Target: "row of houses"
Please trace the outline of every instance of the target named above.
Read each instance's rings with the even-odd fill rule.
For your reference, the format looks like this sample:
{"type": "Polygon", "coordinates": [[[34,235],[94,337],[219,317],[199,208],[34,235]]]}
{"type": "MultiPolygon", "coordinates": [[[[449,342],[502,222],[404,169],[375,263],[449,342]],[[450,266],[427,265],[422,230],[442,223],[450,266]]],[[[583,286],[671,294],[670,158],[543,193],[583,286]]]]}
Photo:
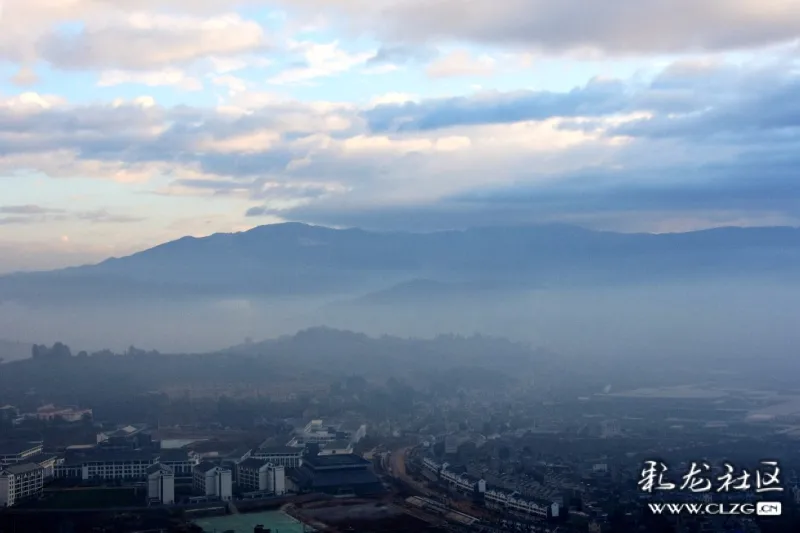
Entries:
{"type": "Polygon", "coordinates": [[[556,502],[537,501],[524,497],[518,493],[495,488],[488,487],[484,479],[476,479],[466,474],[458,473],[448,469],[450,465],[446,463],[441,464],[429,458],[424,458],[423,466],[452,488],[470,494],[476,493],[482,497],[487,507],[530,515],[545,519],[560,517],[560,505],[556,502]]]}

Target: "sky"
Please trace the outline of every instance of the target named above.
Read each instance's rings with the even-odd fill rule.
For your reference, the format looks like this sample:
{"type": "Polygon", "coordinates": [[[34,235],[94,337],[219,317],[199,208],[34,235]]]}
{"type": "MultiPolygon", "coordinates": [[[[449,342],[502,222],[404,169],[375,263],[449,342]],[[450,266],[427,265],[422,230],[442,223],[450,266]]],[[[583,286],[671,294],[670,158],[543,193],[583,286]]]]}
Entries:
{"type": "Polygon", "coordinates": [[[3,0],[0,12],[0,272],[56,268],[120,256],[186,235],[242,231],[262,224],[295,221],[338,227],[425,231],[487,225],[562,222],[615,231],[674,232],[730,225],[800,225],[800,0],[412,0],[3,0]]]}

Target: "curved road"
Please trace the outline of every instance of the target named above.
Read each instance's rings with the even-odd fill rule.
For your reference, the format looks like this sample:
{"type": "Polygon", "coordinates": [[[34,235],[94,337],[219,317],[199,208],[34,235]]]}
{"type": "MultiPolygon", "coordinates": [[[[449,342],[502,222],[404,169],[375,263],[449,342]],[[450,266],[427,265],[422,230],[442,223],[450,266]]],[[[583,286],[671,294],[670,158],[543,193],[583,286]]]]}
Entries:
{"type": "Polygon", "coordinates": [[[407,474],[405,460],[406,462],[406,456],[410,447],[405,447],[392,452],[390,465],[392,476],[427,497],[434,497],[438,495],[416,481],[407,474]]]}

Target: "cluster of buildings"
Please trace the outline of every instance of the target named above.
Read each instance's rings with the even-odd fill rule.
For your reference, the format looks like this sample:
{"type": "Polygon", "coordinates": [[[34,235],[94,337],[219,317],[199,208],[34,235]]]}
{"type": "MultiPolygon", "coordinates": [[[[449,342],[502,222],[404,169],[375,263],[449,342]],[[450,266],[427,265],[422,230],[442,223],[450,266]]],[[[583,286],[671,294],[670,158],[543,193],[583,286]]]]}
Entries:
{"type": "Polygon", "coordinates": [[[314,419],[304,426],[286,445],[290,448],[305,448],[309,443],[320,447],[320,454],[326,455],[345,454],[353,454],[353,448],[366,434],[367,428],[365,424],[336,424],[326,423],[321,419],[314,419]]]}
{"type": "MultiPolygon", "coordinates": [[[[48,479],[60,479],[82,484],[97,484],[110,482],[147,484],[148,504],[174,505],[176,486],[190,487],[195,496],[189,499],[230,501],[235,493],[246,498],[280,496],[288,492],[326,492],[332,494],[370,494],[380,492],[383,486],[371,469],[371,463],[353,454],[353,446],[366,434],[366,426],[360,424],[348,429],[340,425],[325,425],[322,420],[312,420],[294,435],[286,446],[263,446],[233,455],[204,457],[186,448],[161,448],[161,443],[153,440],[147,426],[136,424],[98,433],[94,443],[69,446],[56,456],[43,454],[43,444],[21,442],[0,444],[0,507],[15,505],[24,499],[40,496],[48,479]]],[[[50,405],[45,413],[57,412],[50,405]]]]}
{"type": "Polygon", "coordinates": [[[56,406],[53,404],[48,404],[37,408],[36,412],[21,413],[13,406],[8,405],[0,407],[0,420],[11,420],[14,425],[19,425],[28,420],[37,420],[47,422],[58,422],[58,421],[71,423],[86,420],[92,420],[93,414],[92,409],[82,409],[76,406],[56,406]]]}
{"type": "Polygon", "coordinates": [[[552,502],[538,501],[524,497],[518,493],[508,491],[498,488],[488,488],[486,481],[482,479],[476,479],[466,474],[454,472],[448,469],[450,465],[446,463],[441,464],[429,458],[424,458],[422,463],[424,468],[433,474],[439,480],[447,484],[452,488],[467,494],[474,495],[484,501],[487,507],[503,511],[519,513],[544,519],[559,518],[561,509],[558,502],[552,502]]]}

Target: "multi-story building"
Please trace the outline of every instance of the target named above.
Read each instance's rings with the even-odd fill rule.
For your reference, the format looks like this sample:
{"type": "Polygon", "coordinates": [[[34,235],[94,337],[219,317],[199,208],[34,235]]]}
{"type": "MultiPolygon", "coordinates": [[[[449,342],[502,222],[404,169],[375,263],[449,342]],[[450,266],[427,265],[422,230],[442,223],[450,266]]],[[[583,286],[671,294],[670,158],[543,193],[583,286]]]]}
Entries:
{"type": "Polygon", "coordinates": [[[308,444],[322,444],[334,441],[342,437],[337,431],[335,426],[325,425],[321,419],[316,419],[311,421],[294,437],[287,443],[287,447],[303,448],[308,444]]]}
{"type": "Polygon", "coordinates": [[[53,478],[55,474],[55,468],[59,461],[58,456],[50,454],[39,454],[30,458],[30,462],[37,464],[43,468],[43,474],[45,481],[53,478]]]}
{"type": "Polygon", "coordinates": [[[28,462],[32,457],[42,453],[44,445],[40,442],[35,442],[9,441],[11,442],[0,443],[0,466],[5,465],[11,465],[24,462],[28,462]]]}
{"type": "Polygon", "coordinates": [[[362,440],[366,436],[367,428],[366,424],[355,422],[357,423],[347,423],[343,424],[340,428],[341,431],[346,434],[348,439],[351,443],[356,444],[362,440]]]}
{"type": "Polygon", "coordinates": [[[517,492],[512,492],[497,488],[490,488],[485,480],[472,478],[471,476],[450,471],[448,463],[440,464],[429,458],[425,458],[422,463],[424,468],[435,475],[442,482],[447,484],[451,488],[469,494],[477,493],[482,495],[486,504],[489,508],[536,516],[540,518],[558,518],[560,511],[560,506],[558,502],[531,498],[527,498],[517,492]]]}
{"type": "Polygon", "coordinates": [[[499,490],[486,490],[484,496],[487,507],[507,511],[536,516],[540,518],[555,518],[559,517],[560,511],[560,505],[556,502],[551,502],[537,501],[523,497],[516,492],[512,493],[497,489],[499,490]]]}
{"type": "Polygon", "coordinates": [[[147,469],[148,481],[148,499],[150,503],[154,503],[167,505],[174,504],[175,500],[174,489],[174,473],[172,469],[160,463],[156,463],[147,469]]]}
{"type": "Polygon", "coordinates": [[[337,440],[324,444],[320,451],[319,455],[333,455],[352,454],[354,450],[351,442],[347,440],[337,440]]]}
{"type": "Polygon", "coordinates": [[[22,500],[40,495],[43,491],[44,475],[43,468],[37,464],[33,463],[25,463],[8,466],[0,470],[0,507],[10,507],[22,500]]]}
{"type": "Polygon", "coordinates": [[[384,491],[383,485],[372,471],[370,462],[356,455],[330,455],[322,456],[306,457],[302,467],[292,470],[289,474],[289,487],[292,491],[300,493],[314,492],[338,495],[352,495],[363,496],[379,494],[384,491]]]}
{"type": "Polygon", "coordinates": [[[192,477],[194,468],[201,462],[198,454],[184,449],[161,449],[158,453],[158,459],[161,464],[169,467],[173,472],[176,477],[192,477]]]}
{"type": "Polygon", "coordinates": [[[65,457],[64,462],[55,466],[55,477],[77,479],[85,481],[96,481],[117,479],[130,480],[142,480],[146,478],[148,468],[158,462],[158,455],[149,450],[105,450],[96,448],[69,454],[65,457]]]}
{"type": "Polygon", "coordinates": [[[115,440],[118,441],[127,441],[133,443],[138,443],[136,438],[146,431],[147,427],[145,424],[136,424],[134,425],[129,425],[117,428],[118,429],[101,432],[96,435],[96,441],[98,444],[115,440]]]}
{"type": "Polygon", "coordinates": [[[195,491],[207,497],[217,498],[224,501],[229,501],[232,497],[232,473],[230,470],[220,467],[209,462],[202,462],[193,468],[193,486],[195,491]]]}
{"type": "Polygon", "coordinates": [[[74,406],[58,407],[52,404],[49,404],[38,408],[36,413],[31,415],[39,420],[50,421],[77,422],[87,418],[91,419],[93,414],[91,409],[80,409],[74,406]]]}
{"type": "Polygon", "coordinates": [[[303,465],[303,449],[294,447],[282,446],[278,447],[261,447],[255,450],[250,454],[250,458],[260,459],[273,464],[282,466],[286,468],[297,468],[303,465]]]}
{"type": "Polygon", "coordinates": [[[283,466],[275,465],[259,459],[250,458],[240,462],[237,466],[237,484],[240,490],[245,491],[271,492],[277,495],[281,495],[286,492],[285,485],[285,470],[283,466]]]}

